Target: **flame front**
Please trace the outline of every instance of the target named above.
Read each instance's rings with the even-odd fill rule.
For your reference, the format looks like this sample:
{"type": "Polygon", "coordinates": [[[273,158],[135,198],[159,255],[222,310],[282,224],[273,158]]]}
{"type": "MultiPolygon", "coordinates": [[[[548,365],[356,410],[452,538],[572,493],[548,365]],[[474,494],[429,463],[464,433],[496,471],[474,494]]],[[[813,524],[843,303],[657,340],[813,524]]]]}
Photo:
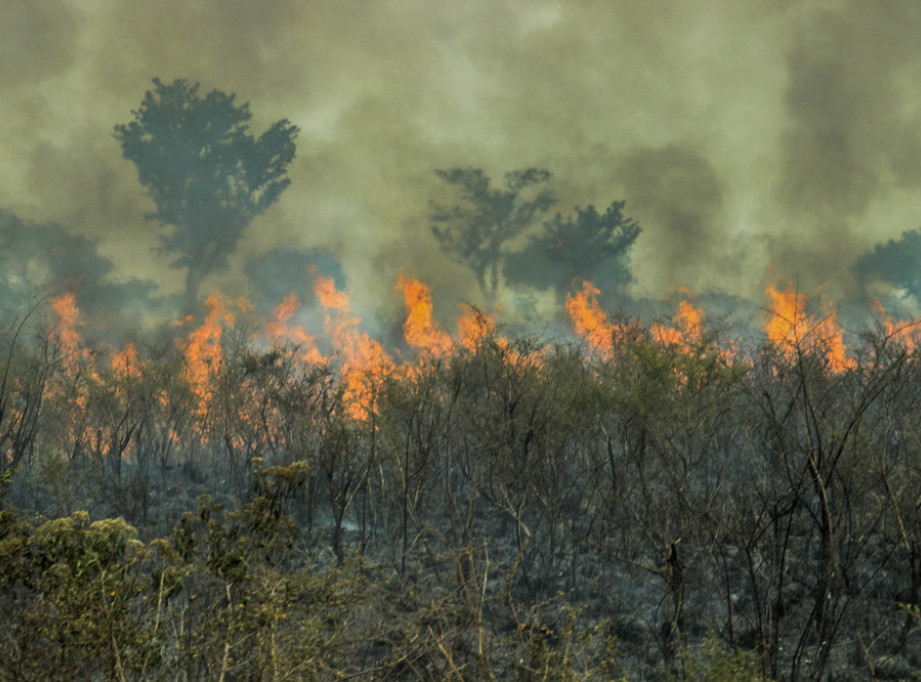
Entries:
{"type": "MultiPolygon", "coordinates": [[[[314,292],[323,314],[323,340],[294,321],[302,303],[293,292],[277,305],[261,336],[270,346],[293,345],[292,356],[302,367],[333,365],[341,386],[344,409],[355,420],[365,420],[375,414],[375,396],[382,380],[389,378],[405,379],[414,376],[429,358],[441,358],[462,349],[475,353],[486,338],[503,352],[503,362],[543,363],[541,352],[520,354],[506,340],[496,334],[496,321],[481,311],[467,305],[457,320],[457,334],[454,338],[435,323],[430,287],[401,273],[395,283],[407,310],[403,326],[405,342],[419,354],[397,363],[380,342],[361,330],[361,318],[352,311],[348,294],[336,288],[333,278],[320,276],[314,279],[314,292]]],[[[835,310],[823,302],[826,313],[821,318],[806,313],[807,298],[791,288],[771,285],[766,288],[771,310],[763,328],[770,342],[791,362],[796,362],[803,353],[821,355],[830,371],[842,372],[856,365],[848,355],[835,310]]],[[[220,390],[225,362],[223,340],[227,327],[235,323],[235,312],[246,313],[248,302],[235,303],[232,313],[220,294],[214,294],[205,301],[206,312],[200,326],[193,326],[189,317],[179,323],[192,329],[177,345],[184,359],[182,375],[194,398],[193,416],[203,439],[214,433],[213,404],[220,390]]],[[[99,382],[143,377],[144,365],[132,343],[109,353],[110,373],[100,380],[93,354],[84,347],[79,332],[80,320],[73,292],[52,298],[49,303],[57,316],[55,335],[61,352],[61,378],[68,378],[69,389],[61,382],[61,396],[67,388],[76,412],[85,411],[88,391],[99,382]]],[[[593,352],[606,359],[615,357],[616,346],[635,330],[611,322],[599,303],[600,290],[587,281],[566,296],[565,305],[575,334],[586,341],[593,352]]],[[[717,343],[704,335],[705,311],[682,299],[670,323],[649,325],[646,338],[677,352],[713,352],[717,343]]],[[[889,335],[910,348],[914,343],[914,324],[901,325],[885,317],[889,335]]],[[[740,357],[724,347],[715,350],[728,362],[738,362],[740,357]]],[[[75,440],[83,438],[80,424],[74,423],[75,440]]]]}
{"type": "Polygon", "coordinates": [[[300,359],[306,364],[325,364],[327,360],[318,349],[315,343],[315,337],[307,332],[302,326],[291,324],[290,320],[301,307],[301,303],[296,294],[290,293],[273,309],[273,319],[266,325],[266,334],[270,343],[274,345],[293,344],[300,350],[300,359]]]}
{"type": "Polygon", "coordinates": [[[367,419],[374,412],[374,398],[377,384],[393,370],[393,361],[379,342],[359,330],[361,319],[351,313],[349,299],[345,292],[338,291],[332,278],[320,276],[316,278],[314,285],[315,294],[326,312],[324,324],[325,331],[341,359],[342,380],[345,386],[344,399],[350,414],[357,419],[367,419]]]}
{"type": "Polygon", "coordinates": [[[433,319],[433,309],[429,287],[415,279],[404,277],[401,272],[395,286],[402,291],[407,311],[407,317],[403,325],[405,341],[411,346],[424,351],[436,357],[449,353],[453,348],[453,342],[449,335],[442,330],[438,329],[433,319]]]}
{"type": "Polygon", "coordinates": [[[807,297],[792,289],[781,290],[769,283],[766,291],[770,301],[770,310],[767,322],[764,330],[770,342],[782,352],[788,360],[795,361],[801,352],[822,352],[832,372],[843,372],[856,366],[854,360],[848,356],[844,341],[843,329],[838,325],[836,312],[832,307],[823,318],[819,319],[805,313],[804,309],[808,301],[807,297]]]}
{"type": "Polygon", "coordinates": [[[572,322],[576,334],[590,343],[592,348],[604,355],[610,355],[613,351],[614,338],[615,334],[620,328],[616,325],[609,323],[606,313],[602,310],[597,299],[601,291],[588,282],[584,280],[581,292],[567,294],[566,301],[566,309],[572,322]]]}
{"type": "MultiPolygon", "coordinates": [[[[506,367],[552,368],[552,346],[516,345],[498,335],[494,318],[471,306],[463,306],[454,337],[436,325],[429,286],[403,274],[394,283],[407,309],[402,327],[406,344],[416,352],[392,358],[383,345],[361,329],[361,318],[353,312],[348,294],[336,288],[333,278],[316,276],[313,289],[320,307],[303,318],[318,320],[308,329],[297,322],[302,303],[292,292],[275,307],[273,318],[249,340],[269,351],[263,354],[225,341],[229,326],[252,313],[247,301],[233,301],[230,308],[219,293],[208,298],[200,325],[190,317],[176,324],[185,326],[185,335],[175,346],[183,362],[178,373],[167,378],[156,373],[155,355],[143,353],[130,342],[119,350],[105,346],[101,353],[93,353],[80,336],[81,320],[73,292],[48,299],[56,324],[50,336],[57,350],[46,396],[60,411],[66,456],[129,457],[136,451],[131,416],[150,385],[159,415],[149,424],[163,452],[191,441],[197,447],[225,447],[243,457],[254,456],[284,440],[284,415],[272,405],[277,387],[294,376],[322,382],[321,402],[357,423],[374,419],[383,409],[377,398],[383,381],[412,381],[430,369],[431,360],[472,353],[495,354],[506,367]],[[327,387],[339,388],[333,403],[327,403],[327,387]]],[[[585,281],[564,300],[575,334],[584,339],[596,362],[627,358],[646,341],[659,345],[664,357],[673,357],[676,386],[695,386],[696,371],[714,358],[728,365],[751,365],[753,360],[731,340],[717,341],[717,334],[705,333],[705,312],[687,300],[680,301],[670,322],[642,327],[632,321],[629,326],[612,323],[600,304],[600,290],[585,281]]],[[[849,353],[836,309],[821,298],[811,302],[789,285],[767,286],[768,311],[763,330],[778,354],[765,356],[778,372],[783,364],[820,359],[825,373],[843,373],[857,366],[857,350],[849,353]]],[[[919,321],[896,321],[877,306],[879,326],[900,349],[912,351],[921,339],[919,321]]],[[[0,454],[11,460],[10,448],[0,454]]]]}
{"type": "Polygon", "coordinates": [[[232,325],[235,319],[232,312],[227,309],[220,294],[212,294],[205,302],[207,310],[203,323],[189,334],[186,340],[180,343],[185,359],[185,376],[193,393],[196,397],[196,415],[203,421],[207,416],[215,391],[212,379],[219,371],[223,362],[223,350],[221,344],[224,326],[232,325]]]}

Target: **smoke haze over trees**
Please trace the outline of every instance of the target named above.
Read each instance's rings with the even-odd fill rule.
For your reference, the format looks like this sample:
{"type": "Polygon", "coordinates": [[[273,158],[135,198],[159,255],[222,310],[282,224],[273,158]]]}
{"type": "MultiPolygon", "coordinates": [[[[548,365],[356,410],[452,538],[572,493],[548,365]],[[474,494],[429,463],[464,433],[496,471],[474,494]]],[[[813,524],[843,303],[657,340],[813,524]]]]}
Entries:
{"type": "Polygon", "coordinates": [[[904,296],[912,296],[921,301],[921,230],[915,229],[904,232],[898,240],[889,240],[884,244],[877,245],[872,251],[861,256],[855,263],[855,271],[862,283],[884,282],[904,292],[904,296]]]}
{"type": "Polygon", "coordinates": [[[201,83],[203,94],[215,88],[252,103],[254,132],[286,117],[300,129],[297,157],[288,166],[292,187],[243,234],[224,271],[210,273],[201,289],[246,293],[245,263],[277,248],[326,249],[341,263],[354,295],[374,307],[384,303],[397,269],[419,262],[419,276],[458,299],[485,304],[474,274],[443,253],[424,214],[429,201],[449,204],[433,168],[479,167],[497,183],[509,168],[549,168],[563,219],[571,208],[620,201],[644,229],[633,250],[631,295],[661,298],[681,285],[698,292],[714,288],[762,302],[765,277],[796,279],[806,291],[821,285],[831,296],[849,292],[856,280],[850,265],[865,252],[920,225],[921,133],[917,87],[921,74],[916,37],[921,30],[921,8],[911,2],[773,3],[592,3],[487,1],[435,4],[415,12],[387,2],[274,3],[269,7],[211,1],[118,4],[101,1],[50,0],[40,3],[8,3],[2,8],[0,144],[4,151],[0,206],[33,223],[53,223],[93,240],[112,262],[111,279],[150,279],[164,296],[183,292],[186,284],[165,258],[151,257],[160,235],[143,217],[156,209],[111,135],[113,125],[126,122],[153,76],[201,83]]]}
{"type": "Polygon", "coordinates": [[[479,168],[454,168],[435,171],[436,175],[450,185],[457,188],[463,203],[446,206],[433,206],[429,215],[434,235],[446,253],[472,270],[483,293],[493,300],[500,284],[501,266],[509,244],[535,223],[556,202],[553,194],[546,188],[528,190],[548,181],[551,176],[548,170],[533,168],[505,172],[502,189],[490,188],[490,178],[479,168]]]}
{"type": "Polygon", "coordinates": [[[629,255],[641,231],[640,224],[623,214],[624,202],[613,202],[601,215],[592,204],[584,208],[575,207],[575,217],[564,218],[559,214],[545,222],[541,233],[530,236],[526,247],[509,256],[506,269],[508,280],[540,288],[551,286],[561,295],[579,286],[581,280],[587,280],[610,292],[622,291],[631,279],[629,255]]]}
{"type": "Polygon", "coordinates": [[[346,288],[345,277],[340,264],[331,253],[323,250],[304,251],[293,249],[278,248],[246,262],[244,270],[250,282],[249,297],[258,309],[268,311],[291,293],[295,291],[305,305],[314,302],[313,287],[317,276],[332,277],[338,289],[346,288]]]}
{"type": "Polygon", "coordinates": [[[113,260],[101,254],[96,241],[70,231],[58,225],[33,223],[0,208],[0,319],[5,323],[22,314],[41,298],[74,291],[88,325],[97,333],[106,330],[115,331],[116,337],[128,329],[141,327],[145,312],[162,316],[169,308],[151,297],[157,287],[154,282],[135,279],[112,281],[110,276],[114,268],[113,260]]]}
{"type": "Polygon", "coordinates": [[[472,270],[482,291],[490,301],[494,301],[501,283],[520,284],[540,289],[553,288],[562,299],[571,288],[578,287],[582,279],[596,281],[610,291],[620,291],[631,280],[629,258],[631,249],[640,233],[640,224],[622,213],[624,202],[614,202],[600,215],[591,203],[585,208],[575,207],[575,217],[564,218],[558,213],[548,221],[543,219],[557,201],[549,186],[552,175],[547,169],[530,168],[506,172],[501,190],[491,187],[491,180],[482,168],[436,169],[435,174],[455,190],[461,203],[432,206],[428,215],[432,231],[445,253],[472,270]]]}

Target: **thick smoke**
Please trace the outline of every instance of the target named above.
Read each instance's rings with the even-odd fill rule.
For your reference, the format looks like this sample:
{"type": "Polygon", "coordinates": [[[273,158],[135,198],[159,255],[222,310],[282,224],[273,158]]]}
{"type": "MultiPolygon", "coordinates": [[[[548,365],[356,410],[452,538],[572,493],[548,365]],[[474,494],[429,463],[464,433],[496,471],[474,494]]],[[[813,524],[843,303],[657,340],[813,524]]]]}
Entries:
{"type": "Polygon", "coordinates": [[[63,0],[47,0],[43,2],[29,2],[22,0],[5,3],[2,9],[2,40],[0,44],[0,79],[5,91],[27,89],[67,68],[77,56],[76,32],[67,27],[77,19],[77,13],[63,0]]]}
{"type": "Polygon", "coordinates": [[[152,317],[170,307],[170,301],[157,300],[151,297],[155,283],[133,279],[120,281],[112,279],[113,262],[99,253],[96,242],[82,235],[74,234],[55,224],[40,224],[24,220],[6,211],[0,210],[0,284],[0,329],[9,330],[43,298],[73,292],[82,317],[97,339],[105,333],[111,342],[126,330],[141,332],[152,317]]]}
{"type": "Polygon", "coordinates": [[[841,264],[850,262],[869,246],[867,236],[914,226],[872,224],[873,203],[893,194],[893,190],[917,189],[921,180],[921,131],[917,98],[909,92],[909,83],[921,76],[917,38],[921,29],[921,7],[917,3],[885,2],[827,7],[797,30],[797,43],[787,54],[789,82],[784,98],[788,116],[780,142],[781,174],[777,197],[804,229],[801,237],[789,245],[774,242],[785,268],[807,275],[812,286],[842,277],[841,264]]]}
{"type": "Polygon", "coordinates": [[[268,313],[289,294],[294,294],[302,305],[311,305],[315,304],[314,283],[316,276],[332,277],[337,289],[342,290],[347,286],[345,276],[338,261],[327,251],[306,251],[278,248],[252,259],[245,264],[244,269],[249,281],[248,297],[258,311],[268,313]]]}
{"type": "Polygon", "coordinates": [[[698,274],[701,263],[708,262],[721,267],[726,239],[720,223],[723,195],[722,184],[709,160],[690,147],[668,146],[663,148],[644,148],[633,150],[625,157],[621,169],[621,179],[629,206],[635,207],[635,214],[646,231],[642,238],[646,241],[645,257],[661,270],[662,285],[678,288],[682,287],[699,290],[698,274]]]}
{"type": "Polygon", "coordinates": [[[425,218],[430,201],[448,201],[434,168],[479,167],[496,179],[509,169],[533,166],[551,170],[560,211],[626,199],[626,211],[644,227],[634,249],[632,294],[662,298],[679,286],[760,298],[766,279],[787,277],[834,294],[850,290],[856,258],[921,223],[921,58],[921,5],[907,2],[753,3],[586,3],[512,0],[417,4],[379,2],[277,3],[219,0],[125,3],[108,0],[13,0],[0,8],[1,149],[0,207],[37,224],[52,222],[98,242],[99,253],[114,264],[110,278],[146,277],[157,281],[159,298],[178,293],[184,282],[152,248],[158,243],[158,227],[143,218],[153,207],[111,133],[114,125],[128,122],[153,78],[187,78],[251,102],[256,131],[284,117],[301,128],[290,187],[278,204],[248,227],[227,272],[204,281],[201,293],[217,287],[232,295],[248,293],[247,263],[278,250],[327,251],[343,266],[352,298],[373,309],[394,304],[393,283],[400,268],[431,283],[438,308],[453,317],[458,299],[483,304],[474,276],[442,254],[425,218]]]}

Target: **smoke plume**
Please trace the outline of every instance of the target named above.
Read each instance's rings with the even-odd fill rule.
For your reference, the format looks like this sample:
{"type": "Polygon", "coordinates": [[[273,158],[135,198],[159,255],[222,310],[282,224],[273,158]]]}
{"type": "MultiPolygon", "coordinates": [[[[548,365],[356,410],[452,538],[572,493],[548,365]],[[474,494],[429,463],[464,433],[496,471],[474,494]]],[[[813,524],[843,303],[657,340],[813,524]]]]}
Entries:
{"type": "Polygon", "coordinates": [[[92,241],[112,266],[100,281],[154,280],[160,298],[180,292],[183,279],[153,252],[160,228],[143,217],[154,208],[112,134],[113,126],[128,122],[153,78],[186,78],[251,102],[256,131],[286,117],[301,129],[289,188],[279,203],[248,226],[227,272],[207,278],[201,289],[244,295],[250,289],[245,265],[278,250],[327,251],[343,268],[353,300],[374,309],[394,304],[393,282],[400,270],[427,280],[447,317],[457,313],[451,301],[483,302],[474,276],[442,253],[425,219],[429,203],[450,201],[433,169],[477,166],[496,179],[510,168],[539,167],[551,171],[559,210],[626,200],[626,211],[644,227],[634,249],[632,294],[664,298],[677,287],[763,299],[764,281],[786,277],[833,295],[851,290],[857,257],[917,226],[921,212],[921,47],[921,5],[896,1],[823,3],[727,2],[587,3],[510,0],[428,4],[352,1],[312,3],[217,0],[125,3],[108,0],[13,0],[0,8],[1,149],[0,207],[33,224],[52,223],[92,241]]]}

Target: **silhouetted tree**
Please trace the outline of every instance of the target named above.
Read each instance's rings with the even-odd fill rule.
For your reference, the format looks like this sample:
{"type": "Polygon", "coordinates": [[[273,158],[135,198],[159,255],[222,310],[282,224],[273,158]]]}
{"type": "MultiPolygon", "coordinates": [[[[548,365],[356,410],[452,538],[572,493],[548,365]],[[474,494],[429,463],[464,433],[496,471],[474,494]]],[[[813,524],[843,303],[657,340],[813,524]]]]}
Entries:
{"type": "Polygon", "coordinates": [[[66,291],[75,291],[82,315],[92,329],[125,329],[139,326],[138,318],[142,310],[151,311],[157,303],[150,298],[155,286],[153,282],[136,279],[113,281],[110,276],[114,266],[111,259],[101,254],[96,241],[53,223],[40,223],[22,218],[0,208],[0,297],[0,319],[15,319],[29,304],[30,299],[66,291]]]}
{"type": "Polygon", "coordinates": [[[490,188],[490,179],[481,169],[467,168],[453,168],[448,170],[439,169],[434,172],[444,181],[457,187],[464,202],[462,205],[447,206],[433,205],[429,217],[432,222],[432,231],[444,250],[456,261],[473,269],[482,290],[489,296],[494,296],[498,287],[503,248],[508,242],[519,235],[552,206],[555,200],[551,191],[543,188],[530,198],[523,196],[526,189],[546,182],[551,176],[549,171],[536,168],[521,169],[508,172],[504,177],[504,189],[490,188]]]}
{"type": "Polygon", "coordinates": [[[131,123],[115,126],[115,136],[121,144],[124,156],[137,166],[139,177],[157,207],[148,217],[172,228],[161,236],[160,252],[174,257],[172,267],[187,268],[185,302],[188,312],[196,307],[201,279],[212,271],[226,266],[227,256],[234,251],[246,226],[275,202],[290,182],[285,173],[295,154],[295,139],[298,128],[285,119],[276,122],[257,139],[248,133],[250,114],[248,103],[235,105],[235,95],[214,90],[203,97],[199,96],[198,85],[182,79],[166,84],[155,78],[153,90],[148,90],[131,123]]]}
{"type": "Polygon", "coordinates": [[[855,262],[855,271],[859,280],[863,282],[878,280],[906,290],[908,294],[921,298],[921,230],[904,231],[899,240],[890,240],[883,244],[878,244],[872,252],[865,253],[855,262]]]}
{"type": "Polygon", "coordinates": [[[586,279],[600,285],[596,280],[600,277],[604,280],[603,288],[609,291],[626,285],[631,278],[627,257],[641,230],[637,222],[623,214],[624,201],[615,201],[603,213],[599,213],[592,204],[585,208],[575,207],[575,216],[563,218],[559,213],[544,224],[545,229],[542,234],[531,237],[528,245],[521,251],[509,256],[505,274],[509,280],[539,287],[552,286],[562,293],[569,289],[576,278],[586,279]]]}

